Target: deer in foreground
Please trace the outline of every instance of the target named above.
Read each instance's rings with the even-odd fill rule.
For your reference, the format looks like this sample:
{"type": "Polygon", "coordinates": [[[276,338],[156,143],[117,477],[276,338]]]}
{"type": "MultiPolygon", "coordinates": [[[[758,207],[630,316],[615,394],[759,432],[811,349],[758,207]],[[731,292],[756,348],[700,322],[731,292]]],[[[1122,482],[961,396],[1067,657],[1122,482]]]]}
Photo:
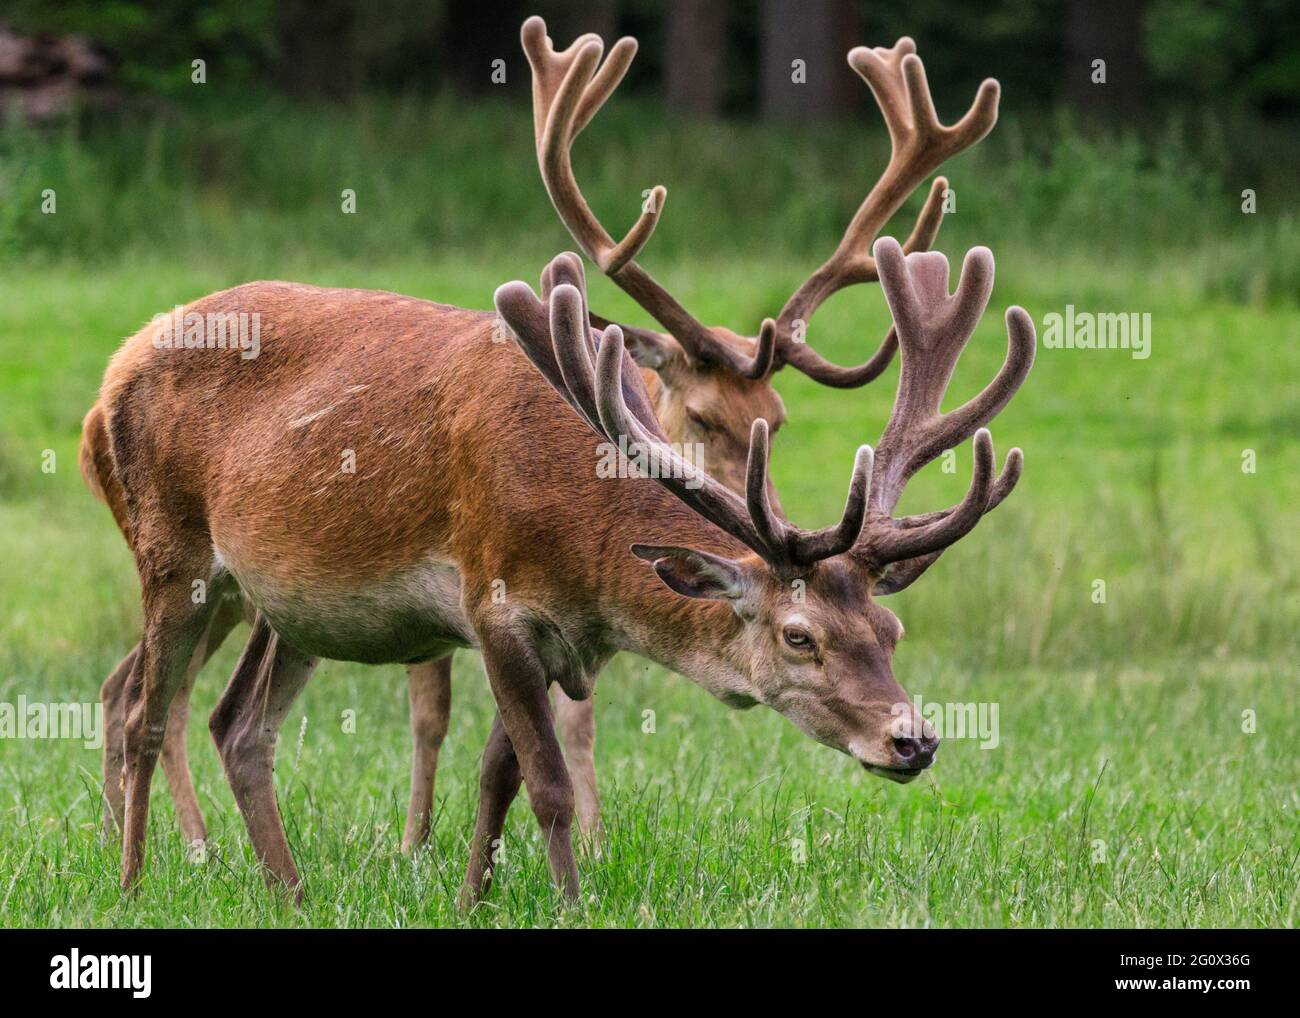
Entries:
{"type": "MultiPolygon", "coordinates": [[[[573,141],[618,86],[638,48],[634,38],[619,39],[602,65],[603,42],[588,34],[557,54],[540,18],[529,18],[520,35],[533,72],[533,109],[537,158],[546,190],[566,227],[592,261],[668,331],[621,326],[628,350],[641,367],[654,412],[670,442],[700,451],[694,463],[735,492],[743,490],[750,426],[761,417],[775,434],[785,417],[784,407],[771,384],[773,373],[788,363],[824,384],[845,388],[867,385],[885,369],[897,348],[892,329],[874,357],[851,369],[833,364],[794,338],[797,322],[805,325],[828,296],[850,285],[875,281],[877,273],[868,249],[877,234],[908,197],[942,162],[981,139],[996,122],[998,86],[991,78],[983,83],[969,112],[951,128],[938,123],[914,42],[905,37],[889,49],[854,48],[847,62],[872,88],[893,142],[890,163],[858,209],[833,256],[791,295],[772,326],[750,339],[725,328],[702,326],[634,261],[662,212],[666,191],[655,187],[648,209],[625,239],[616,244],[592,213],[579,188],[569,159],[573,141]]],[[[451,655],[407,665],[414,749],[409,804],[402,845],[407,852],[424,843],[429,835],[435,773],[451,705],[451,655]]],[[[185,744],[190,692],[198,670],[237,624],[252,612],[233,593],[218,604],[174,699],[162,748],[163,767],[186,842],[206,839],[206,829],[189,771],[185,744]]],[[[600,820],[593,755],[594,721],[591,700],[573,701],[557,688],[553,703],[574,784],[580,830],[595,831],[600,820]]],[[[125,685],[140,652],[137,645],[107,678],[101,692],[107,731],[104,760],[106,829],[113,833],[121,828],[124,793],[122,782],[125,685]]],[[[96,404],[85,420],[81,467],[92,489],[108,502],[125,535],[126,520],[101,407],[96,404]]],[[[904,251],[927,250],[941,226],[946,178],[937,177],[904,251]]],[[[593,325],[610,324],[593,314],[593,325]]]]}
{"type": "MultiPolygon", "coordinates": [[[[732,707],[768,704],[818,741],[848,754],[873,774],[908,782],[932,763],[937,743],[912,710],[910,730],[900,735],[897,706],[909,703],[891,668],[902,625],[876,598],[905,588],[1010,492],[1021,474],[1022,454],[1013,448],[998,479],[987,424],[1013,396],[1032,365],[1035,335],[1027,313],[1009,309],[1007,361],[984,391],[951,412],[939,411],[952,371],[991,296],[994,263],[987,249],[971,250],[952,296],[943,254],[912,253],[885,237],[873,249],[902,354],[898,396],[876,450],[859,448],[841,520],[811,532],[788,524],[769,499],[767,423],[752,425],[743,497],[681,458],[667,443],[617,325],[591,331],[581,264],[574,255],[552,261],[545,304],[522,282],[499,287],[494,303],[527,357],[491,340],[496,316],[378,292],[256,283],[266,315],[257,367],[238,357],[218,362],[196,350],[154,350],[148,328],[128,341],[110,364],[101,395],[142,589],[144,637],[128,691],[123,887],[139,879],[150,791],[171,702],[215,606],[190,599],[192,578],[206,577],[211,591],[239,588],[258,612],[257,624],[210,724],[253,844],[270,877],[300,887],[275,800],[272,760],[280,726],[320,656],[374,663],[438,659],[456,647],[478,647],[498,710],[482,759],[480,799],[463,896],[474,901],[490,884],[493,847],[522,781],[545,838],[553,878],[569,897],[579,890],[571,835],[575,793],[555,731],[547,689],[555,683],[573,700],[587,700],[600,667],[619,649],[634,652],[683,674],[732,707]],[[906,482],[922,466],[973,434],[974,462],[968,494],[951,509],[898,518],[891,515],[906,482]],[[653,478],[600,479],[593,469],[601,443],[621,440],[650,449],[660,467],[653,478]],[[356,474],[338,472],[337,450],[355,449],[356,474]]],[[[201,313],[249,305],[239,288],[196,302],[201,313]]]]}

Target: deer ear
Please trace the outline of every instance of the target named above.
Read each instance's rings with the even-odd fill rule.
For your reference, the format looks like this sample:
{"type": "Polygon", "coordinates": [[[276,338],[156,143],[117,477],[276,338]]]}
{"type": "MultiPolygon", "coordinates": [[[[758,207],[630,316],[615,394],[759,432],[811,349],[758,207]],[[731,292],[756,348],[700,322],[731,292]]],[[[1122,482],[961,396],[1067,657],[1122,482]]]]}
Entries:
{"type": "Polygon", "coordinates": [[[637,557],[651,563],[656,573],[665,585],[674,591],[687,597],[736,601],[743,597],[748,589],[745,571],[738,564],[728,559],[705,552],[682,547],[633,544],[630,549],[637,557]]]}
{"type": "Polygon", "coordinates": [[[648,330],[637,329],[629,331],[625,329],[624,333],[626,349],[632,358],[639,366],[661,373],[671,365],[684,357],[684,352],[676,340],[670,336],[648,330]]]}
{"type": "Polygon", "coordinates": [[[886,596],[904,590],[923,574],[942,554],[941,550],[890,564],[882,575],[877,579],[872,588],[872,594],[876,596],[886,596]]]}
{"type": "MultiPolygon", "coordinates": [[[[660,373],[672,365],[685,362],[686,356],[684,349],[672,336],[634,326],[620,324],[626,350],[637,365],[660,373]]],[[[614,323],[594,313],[589,312],[590,323],[593,327],[602,331],[614,323]]],[[[542,281],[545,287],[546,281],[545,274],[542,281]]]]}

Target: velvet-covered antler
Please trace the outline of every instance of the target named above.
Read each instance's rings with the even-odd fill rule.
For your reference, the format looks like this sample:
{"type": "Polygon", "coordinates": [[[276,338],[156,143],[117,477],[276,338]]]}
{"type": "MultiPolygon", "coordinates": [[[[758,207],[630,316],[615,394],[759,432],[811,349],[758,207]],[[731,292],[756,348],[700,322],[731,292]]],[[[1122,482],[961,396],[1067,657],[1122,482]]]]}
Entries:
{"type": "Polygon", "coordinates": [[[1011,449],[1001,476],[994,480],[994,453],[987,425],[1015,394],[1033,364],[1036,339],[1032,321],[1021,307],[1007,309],[1008,353],[1003,366],[982,393],[946,414],[939,409],[956,364],[987,305],[993,285],[994,261],[986,247],[968,251],[955,293],[948,294],[949,266],[941,253],[904,253],[896,240],[887,237],[875,242],[874,259],[895,324],[903,359],[895,404],[876,450],[868,518],[853,552],[879,573],[878,593],[901,590],[1011,492],[1019,478],[1024,460],[1020,449],[1011,449]],[[957,505],[941,511],[900,518],[891,515],[908,480],[924,465],[974,434],[974,472],[966,497],[957,505]]]}
{"type": "MultiPolygon", "coordinates": [[[[824,361],[809,344],[792,341],[796,322],[806,322],[830,295],[852,284],[876,281],[878,274],[870,249],[878,233],[920,183],[943,162],[982,139],[996,124],[1000,87],[991,77],[981,84],[970,110],[953,126],[944,126],[937,118],[922,63],[912,39],[904,36],[890,49],[857,47],[848,54],[849,65],[867,82],[881,110],[891,138],[891,155],[888,165],[857,210],[833,255],[791,295],[777,319],[777,358],[828,385],[851,388],[877,376],[893,354],[897,340],[892,328],[874,358],[855,368],[844,368],[824,361]]],[[[929,250],[943,219],[947,178],[936,177],[912,232],[903,245],[904,253],[929,250]]]]}
{"type": "MultiPolygon", "coordinates": [[[[854,387],[869,383],[886,368],[898,347],[892,330],[869,361],[849,369],[824,360],[810,344],[795,339],[796,322],[806,322],[827,297],[850,284],[876,280],[875,264],[867,251],[876,234],[926,176],[948,158],[984,137],[996,122],[999,87],[991,78],[983,83],[969,112],[955,126],[944,126],[937,120],[922,65],[911,39],[903,38],[891,49],[858,47],[849,53],[849,64],[872,88],[890,133],[892,148],[889,164],[851,221],[835,253],[788,300],[773,328],[760,330],[752,357],[743,354],[699,322],[634,260],[656,227],[667,193],[661,185],[650,189],[638,220],[617,242],[596,218],[577,184],[569,154],[574,140],[616,88],[635,55],[637,42],[628,36],[617,41],[602,64],[603,41],[594,34],[583,35],[565,50],[556,52],[540,17],[526,20],[520,35],[533,72],[534,129],[538,162],[546,189],[563,223],[587,255],[664,328],[697,360],[723,364],[743,378],[759,378],[787,363],[828,386],[854,387]]],[[[946,178],[936,178],[905,250],[925,250],[933,241],[942,220],[946,178]]]]}

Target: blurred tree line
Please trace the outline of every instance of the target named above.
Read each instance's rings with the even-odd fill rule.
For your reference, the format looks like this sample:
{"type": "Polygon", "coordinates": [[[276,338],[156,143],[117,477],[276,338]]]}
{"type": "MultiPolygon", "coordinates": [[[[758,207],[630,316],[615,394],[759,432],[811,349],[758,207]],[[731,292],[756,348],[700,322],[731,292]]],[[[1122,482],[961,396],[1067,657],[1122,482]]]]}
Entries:
{"type": "Polygon", "coordinates": [[[856,44],[889,45],[903,33],[917,38],[940,109],[956,111],[969,98],[973,82],[994,71],[1020,107],[1068,105],[1090,115],[1141,118],[1189,107],[1222,109],[1281,119],[1300,114],[1300,5],[1293,0],[921,0],[895,3],[828,0],[347,0],[7,0],[3,18],[18,32],[80,33],[106,46],[116,58],[115,80],[122,88],[163,97],[189,95],[192,60],[205,60],[208,83],[216,95],[276,92],[311,102],[341,101],[370,92],[492,94],[492,61],[504,58],[508,73],[523,73],[518,27],[527,14],[541,14],[561,47],[583,32],[637,35],[643,46],[624,89],[662,96],[673,109],[696,116],[834,117],[867,102],[866,90],[844,66],[845,52],[856,44]],[[791,61],[806,60],[804,87],[790,88],[791,61]],[[1105,60],[1105,84],[1096,82],[1096,60],[1105,60]]]}

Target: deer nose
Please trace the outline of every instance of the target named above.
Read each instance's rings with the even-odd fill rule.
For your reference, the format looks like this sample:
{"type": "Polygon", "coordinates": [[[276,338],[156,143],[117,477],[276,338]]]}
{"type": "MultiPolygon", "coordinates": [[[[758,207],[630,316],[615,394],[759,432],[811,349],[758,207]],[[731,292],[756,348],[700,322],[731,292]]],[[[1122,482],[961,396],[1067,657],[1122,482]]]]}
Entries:
{"type": "Polygon", "coordinates": [[[936,735],[924,735],[920,738],[906,737],[896,737],[892,739],[892,747],[901,767],[924,769],[931,765],[940,742],[936,735]]]}

